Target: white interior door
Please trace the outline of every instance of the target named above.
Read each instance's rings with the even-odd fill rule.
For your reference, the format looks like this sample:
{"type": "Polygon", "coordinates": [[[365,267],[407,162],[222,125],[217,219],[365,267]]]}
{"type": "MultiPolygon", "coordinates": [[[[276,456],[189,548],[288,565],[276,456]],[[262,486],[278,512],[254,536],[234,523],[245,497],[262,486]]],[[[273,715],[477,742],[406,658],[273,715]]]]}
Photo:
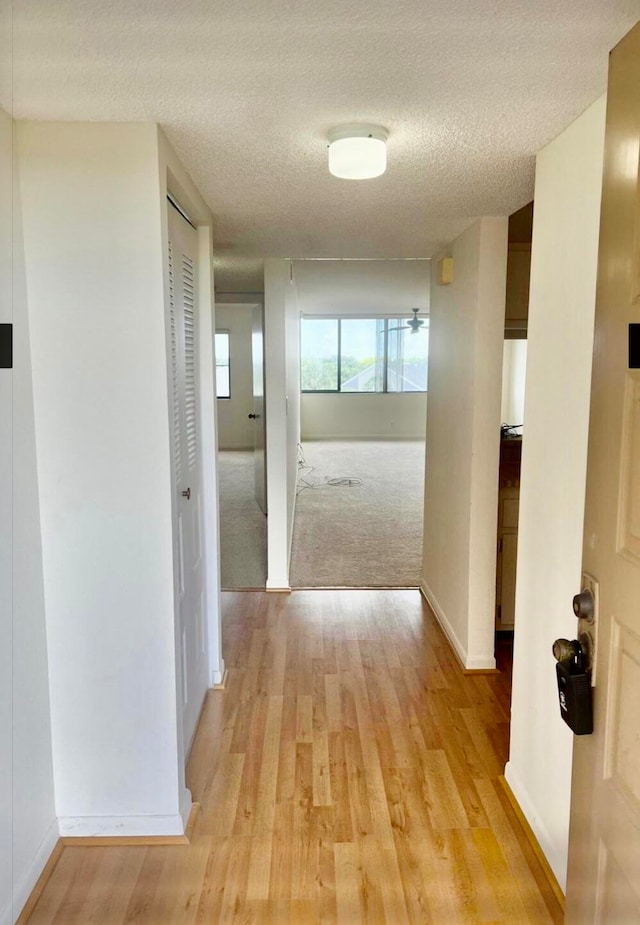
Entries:
{"type": "Polygon", "coordinates": [[[198,233],[169,202],[168,208],[169,243],[171,365],[172,389],[172,427],[177,517],[174,536],[180,634],[183,713],[183,736],[186,754],[194,733],[207,684],[206,641],[202,528],[202,490],[201,486],[197,356],[198,352],[197,256],[198,252],[198,233]]]}
{"type": "Polygon", "coordinates": [[[267,510],[266,489],[266,435],[264,373],[264,349],[263,310],[261,306],[255,306],[253,310],[252,327],[253,404],[253,412],[249,416],[253,419],[254,429],[254,462],[255,494],[256,500],[261,510],[266,514],[267,510]]]}
{"type": "Polygon", "coordinates": [[[636,26],[612,53],[610,63],[597,294],[594,363],[592,383],[583,567],[599,583],[599,597],[593,735],[575,737],[566,920],[569,925],[630,925],[640,920],[640,370],[628,368],[628,324],[640,322],[640,191],[638,182],[640,133],[640,26],[636,26]]]}

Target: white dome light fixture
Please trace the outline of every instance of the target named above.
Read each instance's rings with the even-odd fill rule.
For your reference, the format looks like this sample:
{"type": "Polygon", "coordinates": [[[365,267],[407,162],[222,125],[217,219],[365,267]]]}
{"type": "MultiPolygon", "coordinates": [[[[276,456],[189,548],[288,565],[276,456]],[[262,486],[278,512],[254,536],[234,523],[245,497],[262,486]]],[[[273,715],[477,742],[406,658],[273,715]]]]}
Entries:
{"type": "Polygon", "coordinates": [[[356,180],[376,178],[386,171],[386,141],[389,133],[382,127],[365,124],[339,126],[329,132],[328,160],[330,173],[339,178],[356,180]]]}

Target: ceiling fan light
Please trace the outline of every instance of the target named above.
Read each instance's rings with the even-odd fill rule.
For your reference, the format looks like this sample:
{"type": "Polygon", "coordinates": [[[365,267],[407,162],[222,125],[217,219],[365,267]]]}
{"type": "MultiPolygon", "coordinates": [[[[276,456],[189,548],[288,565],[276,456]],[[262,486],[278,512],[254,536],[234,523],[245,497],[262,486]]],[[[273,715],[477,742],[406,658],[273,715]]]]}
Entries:
{"type": "Polygon", "coordinates": [[[386,169],[386,142],[388,135],[387,131],[379,126],[365,125],[349,125],[335,128],[329,134],[329,148],[328,152],[329,170],[332,175],[344,179],[371,179],[382,175],[386,169]]]}
{"type": "Polygon", "coordinates": [[[413,316],[407,323],[407,326],[411,329],[411,333],[418,333],[425,322],[422,319],[418,318],[419,308],[412,308],[413,316]]]}

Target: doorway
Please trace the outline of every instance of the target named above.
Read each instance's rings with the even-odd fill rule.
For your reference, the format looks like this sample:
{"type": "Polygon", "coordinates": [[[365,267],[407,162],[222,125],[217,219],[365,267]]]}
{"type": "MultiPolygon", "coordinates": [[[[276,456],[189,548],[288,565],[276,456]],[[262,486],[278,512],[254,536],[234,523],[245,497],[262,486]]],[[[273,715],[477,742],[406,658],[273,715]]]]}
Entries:
{"type": "Polygon", "coordinates": [[[264,348],[263,343],[263,307],[261,302],[217,302],[216,307],[216,372],[218,427],[218,456],[220,523],[221,583],[224,590],[264,588],[266,583],[267,547],[265,472],[264,348]]]}
{"type": "Polygon", "coordinates": [[[421,577],[429,322],[427,313],[416,308],[412,313],[375,316],[368,313],[301,317],[301,444],[298,463],[298,482],[291,568],[291,587],[419,587],[421,577]]]}

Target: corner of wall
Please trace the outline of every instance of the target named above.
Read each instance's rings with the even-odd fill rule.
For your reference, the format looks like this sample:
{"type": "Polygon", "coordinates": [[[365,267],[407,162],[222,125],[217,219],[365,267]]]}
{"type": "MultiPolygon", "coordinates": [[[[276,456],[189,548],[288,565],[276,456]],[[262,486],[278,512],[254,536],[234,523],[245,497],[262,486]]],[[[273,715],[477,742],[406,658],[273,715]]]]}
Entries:
{"type": "Polygon", "coordinates": [[[423,578],[441,624],[467,667],[477,669],[494,667],[496,533],[503,331],[506,287],[507,218],[482,218],[473,223],[445,250],[454,260],[453,283],[442,287],[432,278],[427,433],[423,578]],[[452,427],[453,408],[457,417],[452,427]]]}
{"type": "Polygon", "coordinates": [[[576,629],[570,599],[579,589],[582,555],[594,319],[605,124],[604,98],[598,100],[537,155],[536,172],[518,544],[510,754],[507,779],[559,882],[564,887],[567,868],[573,739],[559,715],[550,645],[555,637],[570,636],[576,629]],[[532,620],[532,602],[539,600],[542,587],[544,605],[532,620]],[[571,388],[567,388],[567,369],[571,369],[571,388]]]}

